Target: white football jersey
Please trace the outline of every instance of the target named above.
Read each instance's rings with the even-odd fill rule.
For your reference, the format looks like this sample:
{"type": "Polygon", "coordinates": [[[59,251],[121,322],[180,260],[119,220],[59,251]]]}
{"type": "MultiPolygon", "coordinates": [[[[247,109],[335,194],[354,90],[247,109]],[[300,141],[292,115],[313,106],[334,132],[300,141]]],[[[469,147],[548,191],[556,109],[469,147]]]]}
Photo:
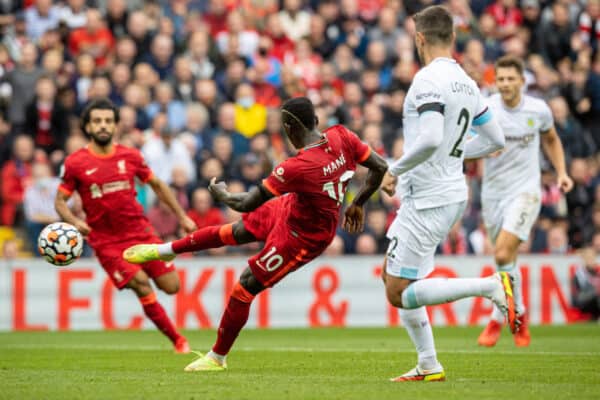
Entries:
{"type": "Polygon", "coordinates": [[[428,111],[442,111],[444,118],[444,137],[442,143],[431,157],[411,170],[400,176],[402,191],[400,196],[413,198],[416,209],[434,208],[466,200],[469,196],[463,170],[464,148],[467,135],[475,118],[489,118],[486,104],[476,84],[452,58],[437,58],[416,74],[405,99],[403,115],[404,123],[405,152],[415,143],[419,130],[419,114],[428,111]]]}
{"type": "Polygon", "coordinates": [[[499,199],[523,193],[541,194],[541,177],[539,156],[540,150],[540,133],[546,132],[553,127],[553,119],[550,109],[544,101],[524,94],[521,103],[513,109],[506,108],[499,93],[488,98],[489,109],[497,119],[505,136],[506,142],[505,149],[498,157],[485,159],[484,164],[482,199],[499,199]]]}

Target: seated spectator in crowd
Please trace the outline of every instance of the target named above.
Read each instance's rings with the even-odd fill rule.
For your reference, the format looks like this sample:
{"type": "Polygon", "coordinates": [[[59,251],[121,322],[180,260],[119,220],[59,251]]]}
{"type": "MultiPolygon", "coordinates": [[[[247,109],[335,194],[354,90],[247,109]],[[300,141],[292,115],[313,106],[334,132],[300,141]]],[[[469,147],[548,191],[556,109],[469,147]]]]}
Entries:
{"type": "Polygon", "coordinates": [[[251,138],[265,129],[266,125],[266,117],[267,111],[265,106],[256,102],[254,90],[250,84],[243,83],[238,86],[236,93],[235,118],[235,127],[237,131],[247,138],[251,138]]]}
{"type": "Polygon", "coordinates": [[[25,132],[33,138],[37,148],[41,148],[48,154],[54,151],[61,151],[64,149],[66,137],[69,127],[68,122],[67,111],[56,99],[56,87],[53,80],[48,77],[41,77],[37,82],[35,86],[35,97],[32,102],[28,105],[25,114],[27,117],[25,128],[25,132]]]}
{"type": "Polygon", "coordinates": [[[362,255],[372,255],[377,254],[377,243],[375,239],[372,234],[366,233],[362,233],[357,237],[355,245],[355,250],[357,254],[362,255]]]}
{"type": "Polygon", "coordinates": [[[186,214],[195,222],[199,229],[210,226],[222,225],[225,221],[224,215],[220,209],[214,206],[212,197],[209,191],[203,187],[199,187],[192,192],[191,208],[186,214]]]}
{"type": "Polygon", "coordinates": [[[146,113],[152,120],[158,112],[166,113],[169,125],[173,130],[178,131],[184,128],[186,121],[186,109],[184,103],[181,101],[174,99],[173,89],[170,83],[162,80],[154,89],[154,95],[156,100],[148,105],[146,108],[146,113]]]}
{"type": "Polygon", "coordinates": [[[28,239],[28,247],[37,255],[36,247],[37,239],[42,229],[49,224],[61,220],[54,208],[54,199],[60,182],[59,178],[52,176],[52,172],[48,164],[42,163],[34,163],[32,166],[32,182],[25,191],[23,207],[28,239]]]}
{"type": "Polygon", "coordinates": [[[179,227],[178,220],[177,218],[165,203],[157,200],[152,207],[148,210],[147,215],[148,219],[156,231],[156,232],[161,239],[166,242],[177,239],[177,235],[179,227]]]}
{"type": "Polygon", "coordinates": [[[13,226],[17,220],[17,214],[22,208],[25,190],[31,182],[32,170],[32,163],[34,155],[34,145],[33,141],[29,136],[19,135],[14,140],[13,147],[12,158],[2,166],[0,186],[1,188],[0,195],[0,225],[13,226]]]}
{"type": "Polygon", "coordinates": [[[189,153],[186,147],[178,138],[175,131],[166,123],[158,127],[161,136],[155,137],[151,137],[142,148],[142,152],[148,165],[160,179],[167,183],[171,183],[173,170],[177,166],[184,168],[187,176],[190,181],[194,181],[196,174],[195,166],[189,153]]]}
{"type": "Polygon", "coordinates": [[[227,135],[223,134],[219,134],[214,137],[212,144],[212,155],[220,161],[224,169],[223,176],[225,180],[229,180],[234,176],[235,172],[235,162],[233,150],[233,145],[231,137],[227,135]]]}
{"type": "Polygon", "coordinates": [[[188,41],[187,52],[186,56],[190,62],[191,71],[194,78],[197,79],[209,79],[213,77],[215,70],[215,66],[209,56],[211,45],[211,38],[205,30],[198,30],[191,33],[188,41]]]}
{"type": "Polygon", "coordinates": [[[72,31],[69,37],[69,50],[72,55],[76,56],[84,52],[90,54],[94,59],[97,66],[104,67],[115,46],[115,40],[110,30],[105,25],[102,15],[98,9],[88,9],[86,12],[86,21],[85,26],[72,31]]]}
{"type": "Polygon", "coordinates": [[[375,253],[382,254],[386,253],[388,245],[388,240],[386,236],[387,228],[387,213],[385,209],[380,207],[374,207],[367,211],[366,217],[365,232],[367,232],[374,238],[376,245],[376,249],[375,253]]]}
{"type": "Polygon", "coordinates": [[[336,235],[330,244],[324,252],[323,255],[326,256],[339,256],[344,254],[344,242],[342,238],[340,236],[336,235]]]}
{"type": "Polygon", "coordinates": [[[571,283],[571,300],[572,306],[576,308],[583,313],[590,315],[591,319],[596,320],[600,317],[600,270],[597,260],[597,252],[591,247],[587,247],[581,250],[581,254],[582,263],[576,270],[571,283]]]}
{"type": "Polygon", "coordinates": [[[53,0],[35,0],[32,5],[25,10],[25,19],[27,30],[27,35],[32,41],[37,42],[46,31],[57,27],[60,21],[60,8],[53,4],[53,0]]]}
{"type": "MultiPolygon", "coordinates": [[[[236,123],[236,106],[231,103],[223,103],[218,114],[218,128],[214,130],[210,135],[211,140],[217,135],[222,134],[230,137],[233,145],[233,153],[236,158],[245,154],[249,151],[249,140],[237,130],[236,123]]],[[[207,146],[212,147],[212,142],[207,144],[207,146]]]]}
{"type": "Polygon", "coordinates": [[[547,237],[547,247],[545,252],[546,254],[561,255],[565,255],[569,253],[570,249],[568,238],[566,230],[562,225],[555,224],[548,230],[547,237]]]}
{"type": "Polygon", "coordinates": [[[240,162],[239,171],[239,179],[244,185],[247,191],[261,182],[264,177],[265,173],[262,166],[260,158],[256,154],[252,153],[248,153],[243,156],[240,162]]]}
{"type": "Polygon", "coordinates": [[[174,45],[173,40],[171,37],[164,34],[157,34],[152,40],[150,53],[145,56],[144,61],[150,64],[153,69],[158,73],[161,81],[167,79],[172,75],[174,63],[173,54],[174,56],[174,45]]]}

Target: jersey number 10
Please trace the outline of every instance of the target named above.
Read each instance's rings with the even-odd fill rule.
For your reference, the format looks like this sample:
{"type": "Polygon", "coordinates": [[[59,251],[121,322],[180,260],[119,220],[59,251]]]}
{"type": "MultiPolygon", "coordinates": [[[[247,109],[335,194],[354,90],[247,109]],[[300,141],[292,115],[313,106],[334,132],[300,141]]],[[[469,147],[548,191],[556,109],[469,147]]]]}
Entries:
{"type": "Polygon", "coordinates": [[[343,182],[338,182],[337,185],[337,194],[336,191],[335,183],[330,181],[324,184],[322,190],[328,193],[329,197],[336,201],[340,205],[343,201],[345,193],[344,186],[343,182]]]}

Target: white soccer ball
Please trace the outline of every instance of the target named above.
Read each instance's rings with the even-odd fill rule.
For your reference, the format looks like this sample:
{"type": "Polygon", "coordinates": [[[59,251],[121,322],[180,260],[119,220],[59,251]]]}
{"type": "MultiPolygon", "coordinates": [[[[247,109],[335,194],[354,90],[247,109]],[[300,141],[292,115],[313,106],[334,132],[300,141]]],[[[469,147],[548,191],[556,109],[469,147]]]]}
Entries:
{"type": "Polygon", "coordinates": [[[41,232],[38,238],[38,250],[41,256],[48,262],[57,266],[65,266],[71,264],[80,257],[83,249],[83,238],[80,232],[72,225],[62,222],[57,222],[46,226],[41,232]]]}

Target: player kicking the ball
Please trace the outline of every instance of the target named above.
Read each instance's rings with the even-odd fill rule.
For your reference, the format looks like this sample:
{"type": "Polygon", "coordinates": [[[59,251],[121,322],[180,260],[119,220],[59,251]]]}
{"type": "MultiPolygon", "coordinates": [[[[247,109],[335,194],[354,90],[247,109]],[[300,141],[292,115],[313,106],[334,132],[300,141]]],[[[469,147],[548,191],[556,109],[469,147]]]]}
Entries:
{"type": "Polygon", "coordinates": [[[177,330],[159,302],[149,280],[153,279],[158,288],[170,295],[179,291],[179,278],[172,263],[154,261],[138,265],[125,262],[121,256],[123,249],[137,243],[152,242],[161,243],[136,199],[135,178],[150,185],[160,200],[167,204],[178,217],[181,225],[189,233],[197,227],[186,215],[175,199],[169,187],[153,175],[139,151],[114,143],[113,138],[118,122],[118,109],[107,99],[99,99],[91,102],[82,113],[82,128],[91,139],[89,145],[66,158],[61,174],[62,180],[55,201],[55,208],[64,221],[73,225],[87,238],[100,263],[116,287],[132,289],[137,295],[146,315],[172,342],[177,353],[186,353],[190,351],[188,341],[177,330]],[[83,221],[72,213],[67,204],[68,199],[75,190],[81,197],[87,221],[83,221]]]}
{"type": "Polygon", "coordinates": [[[225,183],[212,181],[209,188],[214,198],[237,211],[246,213],[237,223],[201,229],[183,239],[160,245],[153,244],[133,246],[124,252],[123,257],[130,262],[140,263],[155,260],[170,260],[180,253],[258,241],[265,242],[263,250],[249,260],[249,267],[244,270],[233,290],[217,331],[217,340],[211,351],[186,366],[184,371],[221,371],[226,369],[226,357],[239,333],[247,321],[251,304],[255,296],[265,289],[273,286],[287,275],[320,255],[334,238],[344,194],[358,164],[368,167],[369,172],[365,183],[345,213],[344,228],[352,233],[362,231],[364,222],[363,205],[378,188],[387,169],[386,163],[353,133],[341,125],[334,126],[321,133],[315,129],[317,122],[313,105],[306,97],[290,99],[282,107],[282,124],[287,136],[299,153],[274,168],[272,174],[259,185],[246,193],[228,193],[225,183]]]}
{"type": "MultiPolygon", "coordinates": [[[[540,138],[544,150],[557,173],[557,183],[561,190],[566,193],[572,189],[573,183],[567,174],[563,148],[559,137],[554,127],[551,111],[544,101],[522,94],[524,82],[524,69],[522,61],[512,56],[504,56],[495,63],[496,85],[500,93],[493,96],[488,100],[490,109],[497,118],[506,139],[506,149],[497,157],[485,159],[482,192],[482,215],[490,238],[495,244],[495,260],[498,271],[506,271],[513,277],[515,306],[520,324],[519,330],[513,337],[516,345],[521,347],[530,345],[530,336],[522,293],[520,269],[516,265],[517,254],[520,243],[527,240],[531,229],[539,213],[541,205],[541,179],[539,161],[540,138]]],[[[479,337],[478,344],[485,346],[494,346],[500,337],[504,315],[495,307],[489,323],[479,337]]]]}
{"type": "Polygon", "coordinates": [[[432,5],[414,16],[416,28],[416,45],[423,67],[415,76],[404,103],[405,154],[390,166],[384,185],[394,185],[394,177],[400,176],[402,191],[402,205],[386,236],[391,240],[382,274],[389,302],[399,309],[401,320],[417,350],[418,362],[416,367],[391,381],[445,381],[445,371],[437,359],[432,332],[425,306],[445,303],[472,296],[482,296],[490,299],[508,316],[511,328],[515,332],[516,325],[511,282],[507,273],[501,272],[486,278],[424,279],[434,268],[434,252],[450,229],[461,217],[466,206],[468,195],[463,169],[463,158],[479,158],[504,147],[504,138],[498,125],[484,102],[476,84],[451,57],[454,37],[452,17],[445,8],[432,5]],[[468,142],[465,137],[472,125],[479,134],[468,142]]]}

